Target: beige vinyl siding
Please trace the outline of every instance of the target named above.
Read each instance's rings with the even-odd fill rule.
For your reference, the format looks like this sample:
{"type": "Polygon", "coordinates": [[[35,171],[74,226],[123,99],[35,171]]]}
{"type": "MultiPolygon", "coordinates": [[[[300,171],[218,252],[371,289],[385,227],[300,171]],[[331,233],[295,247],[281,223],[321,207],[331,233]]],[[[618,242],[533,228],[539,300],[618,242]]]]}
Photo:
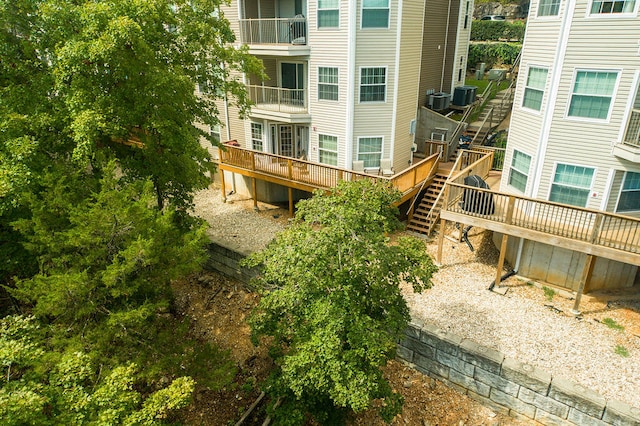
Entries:
{"type": "Polygon", "coordinates": [[[352,160],[357,158],[358,148],[358,137],[371,136],[384,136],[382,158],[390,158],[390,143],[392,138],[391,129],[395,91],[393,84],[395,80],[396,31],[398,0],[390,0],[390,24],[388,29],[374,29],[370,28],[360,29],[361,19],[361,0],[357,5],[356,56],[354,73],[355,83],[353,151],[353,156],[352,160]],[[386,67],[386,102],[359,103],[360,92],[360,70],[364,67],[386,67]]]}
{"type": "Polygon", "coordinates": [[[395,172],[399,172],[408,167],[411,156],[411,148],[414,138],[409,132],[410,121],[416,118],[418,105],[416,89],[419,83],[419,76],[422,45],[422,27],[424,6],[422,2],[404,2],[400,43],[399,74],[397,90],[396,115],[394,146],[392,162],[395,172]]]}
{"type": "MultiPolygon", "coordinates": [[[[551,99],[552,76],[554,69],[555,52],[558,47],[561,22],[557,19],[553,20],[532,20],[527,29],[518,76],[508,137],[508,144],[504,164],[510,166],[514,149],[526,153],[532,157],[531,161],[532,166],[527,185],[530,189],[534,179],[536,158],[541,135],[544,131],[543,127],[544,114],[548,108],[554,108],[549,103],[551,99]],[[522,108],[523,96],[528,76],[528,69],[532,67],[546,67],[548,72],[544,95],[542,101],[541,110],[537,112],[522,108]]],[[[507,192],[517,192],[508,185],[508,173],[502,173],[501,189],[507,192]]]]}
{"type": "Polygon", "coordinates": [[[469,13],[468,17],[467,28],[464,27],[465,21],[465,15],[467,4],[467,0],[459,0],[459,8],[457,30],[454,59],[456,58],[454,66],[452,71],[453,73],[452,89],[465,84],[466,73],[468,57],[469,42],[471,29],[473,18],[473,12],[474,4],[473,0],[470,0],[469,5],[469,13]],[[461,70],[460,80],[458,80],[459,74],[459,70],[461,70]],[[459,61],[462,57],[462,63],[459,61]]]}
{"type": "Polygon", "coordinates": [[[239,21],[238,4],[235,0],[229,5],[223,4],[219,7],[223,15],[230,23],[230,27],[232,31],[236,34],[236,37],[239,41],[239,21]]]}
{"type": "Polygon", "coordinates": [[[422,106],[426,105],[427,98],[426,91],[431,90],[436,92],[440,91],[441,83],[442,64],[445,53],[446,24],[447,10],[449,4],[449,0],[435,0],[426,2],[424,13],[423,47],[421,57],[421,76],[418,89],[418,103],[422,106]]]}
{"type": "Polygon", "coordinates": [[[312,123],[310,131],[310,161],[318,161],[318,134],[324,134],[338,137],[338,167],[351,168],[351,158],[346,159],[347,129],[347,114],[349,102],[354,100],[348,98],[347,91],[347,84],[349,76],[348,61],[348,19],[347,0],[340,0],[339,29],[317,29],[317,2],[308,2],[308,24],[309,44],[312,54],[308,62],[308,83],[309,108],[312,116],[312,123]],[[318,67],[333,67],[338,68],[338,101],[318,100],[318,67]]]}
{"type": "Polygon", "coordinates": [[[633,83],[635,70],[638,66],[637,59],[638,48],[636,31],[640,26],[640,20],[635,19],[633,23],[628,22],[624,25],[612,25],[614,18],[606,19],[580,18],[585,16],[587,3],[579,3],[576,8],[560,82],[549,137],[549,142],[538,196],[543,197],[549,193],[553,162],[566,162],[569,158],[573,163],[587,165],[598,168],[592,192],[598,195],[589,198],[588,207],[599,208],[602,202],[601,196],[605,193],[606,179],[609,169],[620,168],[620,160],[611,154],[611,146],[618,141],[620,131],[626,124],[625,111],[629,96],[634,92],[633,83]],[[609,119],[605,121],[586,120],[567,117],[567,110],[573,88],[575,73],[577,69],[614,70],[619,71],[618,84],[612,99],[613,104],[609,119]]]}
{"type": "MultiPolygon", "coordinates": [[[[447,39],[446,44],[446,64],[444,70],[444,74],[442,79],[443,83],[442,91],[446,93],[453,93],[453,87],[450,85],[457,71],[459,62],[459,58],[456,54],[456,50],[457,36],[456,38],[457,26],[455,23],[459,22],[460,8],[460,0],[451,0],[450,5],[450,10],[447,39]]],[[[439,25],[443,25],[447,21],[441,21],[439,25]]],[[[445,20],[446,14],[441,17],[445,20]]]]}
{"type": "Polygon", "coordinates": [[[616,170],[614,178],[612,184],[610,195],[608,202],[607,201],[606,211],[611,212],[615,212],[616,210],[617,204],[621,189],[624,180],[625,172],[622,170],[616,170]]]}

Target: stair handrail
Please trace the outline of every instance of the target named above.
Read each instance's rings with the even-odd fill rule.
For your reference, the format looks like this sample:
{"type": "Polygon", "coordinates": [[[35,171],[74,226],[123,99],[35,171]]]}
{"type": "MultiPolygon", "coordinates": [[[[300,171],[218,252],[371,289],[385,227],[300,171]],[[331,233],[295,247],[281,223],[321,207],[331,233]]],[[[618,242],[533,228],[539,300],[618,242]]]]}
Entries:
{"type": "MultiPolygon", "coordinates": [[[[419,190],[418,190],[413,198],[412,202],[409,207],[407,211],[407,215],[408,215],[410,221],[413,215],[412,210],[415,205],[417,199],[419,195],[422,191],[423,190],[426,183],[429,179],[427,178],[425,179],[424,179],[421,185],[419,190]]],[[[437,167],[439,163],[439,158],[438,160],[434,162],[429,172],[428,176],[432,176],[433,170],[437,167]]]]}
{"type": "Polygon", "coordinates": [[[495,106],[491,106],[487,114],[484,119],[481,123],[479,127],[479,129],[474,136],[470,144],[471,149],[472,148],[476,145],[476,141],[478,136],[482,131],[489,117],[492,117],[495,106]]]}
{"type": "MultiPolygon", "coordinates": [[[[463,156],[459,155],[456,160],[449,174],[446,179],[444,184],[441,190],[438,194],[429,211],[425,219],[425,223],[429,223],[430,219],[433,217],[435,209],[439,202],[444,192],[444,188],[446,187],[446,183],[450,180],[454,172],[459,171],[457,169],[461,168],[461,160],[463,156]]],[[[429,228],[428,232],[430,233],[431,229],[429,228]]]]}
{"type": "Polygon", "coordinates": [[[446,162],[448,162],[450,157],[452,153],[456,151],[458,147],[460,133],[462,129],[463,124],[468,125],[467,121],[469,117],[472,113],[477,107],[472,108],[466,108],[460,120],[457,125],[452,134],[452,138],[447,145],[447,152],[443,153],[446,162]]]}

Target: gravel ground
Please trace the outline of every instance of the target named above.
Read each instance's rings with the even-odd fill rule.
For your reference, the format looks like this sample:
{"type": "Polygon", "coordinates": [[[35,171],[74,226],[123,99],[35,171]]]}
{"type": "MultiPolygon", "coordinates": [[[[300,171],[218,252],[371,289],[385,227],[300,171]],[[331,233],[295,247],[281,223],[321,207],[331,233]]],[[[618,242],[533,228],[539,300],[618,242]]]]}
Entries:
{"type": "MultiPolygon", "coordinates": [[[[556,376],[565,377],[597,392],[607,398],[614,398],[640,408],[640,305],[639,301],[600,301],[585,296],[581,305],[582,317],[576,318],[569,313],[573,305],[569,294],[544,292],[541,285],[516,276],[510,278],[502,284],[509,289],[504,296],[486,290],[495,277],[497,260],[497,251],[491,242],[489,233],[474,229],[470,234],[470,238],[477,251],[471,252],[466,245],[447,239],[444,244],[443,265],[433,279],[433,288],[417,295],[409,288],[403,289],[413,317],[436,324],[440,328],[498,350],[507,356],[536,366],[556,376]],[[606,326],[607,321],[615,327],[606,326]]],[[[209,235],[215,241],[245,253],[263,248],[288,223],[287,210],[259,202],[259,212],[253,211],[253,201],[236,195],[229,196],[230,203],[222,203],[220,189],[202,191],[196,197],[196,213],[211,223],[209,235]]],[[[437,248],[435,242],[429,242],[426,249],[435,257],[437,248]]]]}

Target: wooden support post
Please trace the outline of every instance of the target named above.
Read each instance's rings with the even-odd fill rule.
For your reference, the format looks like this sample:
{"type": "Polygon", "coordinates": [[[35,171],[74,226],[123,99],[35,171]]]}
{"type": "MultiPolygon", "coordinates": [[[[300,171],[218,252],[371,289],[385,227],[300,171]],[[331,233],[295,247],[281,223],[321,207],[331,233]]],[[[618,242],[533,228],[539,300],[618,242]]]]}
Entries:
{"type": "Polygon", "coordinates": [[[293,189],[290,187],[288,187],[288,193],[289,209],[289,213],[290,217],[293,217],[294,216],[294,212],[293,193],[293,189]]]}
{"type": "Polygon", "coordinates": [[[440,266],[442,263],[442,256],[443,246],[444,236],[446,224],[446,220],[441,218],[440,225],[440,230],[438,242],[438,246],[437,257],[436,261],[440,266]]]}
{"type": "Polygon", "coordinates": [[[257,192],[257,181],[255,177],[252,177],[252,187],[254,210],[258,211],[257,192]]]}
{"type": "Polygon", "coordinates": [[[495,286],[499,288],[502,274],[506,252],[508,237],[506,233],[502,235],[502,239],[499,257],[497,269],[496,276],[495,286]]]}
{"type": "Polygon", "coordinates": [[[579,307],[582,295],[587,287],[591,279],[595,263],[596,257],[592,255],[587,255],[586,260],[581,279],[572,311],[571,310],[572,314],[576,315],[580,315],[579,307]]]}
{"type": "Polygon", "coordinates": [[[226,195],[225,180],[225,172],[220,167],[219,169],[220,171],[221,187],[223,202],[226,203],[227,201],[226,195]]]}

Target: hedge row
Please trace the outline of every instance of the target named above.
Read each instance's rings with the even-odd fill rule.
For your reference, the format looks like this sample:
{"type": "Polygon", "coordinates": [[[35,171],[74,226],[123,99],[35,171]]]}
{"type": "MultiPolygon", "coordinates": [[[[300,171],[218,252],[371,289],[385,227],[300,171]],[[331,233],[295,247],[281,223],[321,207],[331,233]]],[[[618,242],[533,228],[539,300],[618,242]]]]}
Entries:
{"type": "Polygon", "coordinates": [[[485,69],[490,69],[497,65],[512,65],[517,57],[522,47],[522,43],[491,42],[493,43],[471,43],[469,48],[468,61],[468,68],[476,68],[478,64],[484,62],[486,65],[485,69]]]}
{"type": "Polygon", "coordinates": [[[525,29],[525,25],[524,21],[517,21],[513,22],[503,21],[489,21],[475,20],[472,22],[471,33],[471,41],[492,41],[507,40],[512,41],[516,40],[522,42],[524,38],[525,29]]]}

